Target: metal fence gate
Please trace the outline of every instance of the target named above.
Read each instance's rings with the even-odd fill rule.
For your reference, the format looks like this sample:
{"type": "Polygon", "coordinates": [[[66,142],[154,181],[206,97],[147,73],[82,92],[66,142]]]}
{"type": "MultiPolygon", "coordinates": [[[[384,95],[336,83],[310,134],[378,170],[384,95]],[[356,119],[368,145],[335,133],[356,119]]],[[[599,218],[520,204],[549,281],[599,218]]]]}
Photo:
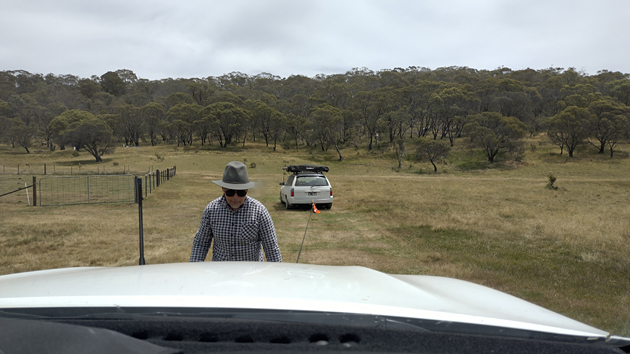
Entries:
{"type": "Polygon", "coordinates": [[[107,203],[135,202],[136,196],[135,175],[98,175],[76,176],[46,177],[39,180],[39,201],[41,206],[67,205],[78,204],[107,203]]]}

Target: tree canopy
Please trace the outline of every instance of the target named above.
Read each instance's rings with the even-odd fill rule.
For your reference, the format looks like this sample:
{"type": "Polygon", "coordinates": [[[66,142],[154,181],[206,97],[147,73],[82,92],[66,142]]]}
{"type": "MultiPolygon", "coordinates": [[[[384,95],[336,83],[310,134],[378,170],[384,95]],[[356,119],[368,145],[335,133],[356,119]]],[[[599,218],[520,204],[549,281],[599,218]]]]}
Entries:
{"type": "Polygon", "coordinates": [[[102,162],[102,155],[106,153],[114,141],[112,130],[105,121],[96,117],[92,114],[84,111],[71,110],[63,113],[51,121],[50,128],[59,143],[63,145],[70,145],[77,149],[83,148],[91,154],[98,162],[102,162]]]}
{"type": "MultiPolygon", "coordinates": [[[[324,150],[333,145],[342,160],[342,150],[348,146],[364,146],[368,151],[386,146],[396,150],[400,140],[426,138],[446,140],[452,148],[465,135],[485,150],[489,162],[494,162],[501,152],[515,148],[517,140],[524,135],[546,134],[550,140],[572,156],[579,144],[591,144],[600,154],[608,147],[611,156],[620,142],[629,137],[630,74],[603,70],[592,76],[571,68],[558,68],[513,70],[503,67],[492,70],[478,70],[466,67],[445,67],[432,70],[421,66],[375,71],[365,68],[355,68],[345,73],[310,77],[295,75],[283,78],[267,73],[251,76],[241,72],[232,72],[218,77],[148,80],[140,78],[131,70],[123,69],[83,78],[71,75],[35,74],[22,70],[0,71],[0,135],[4,141],[18,146],[31,144],[40,138],[51,150],[71,143],[63,133],[80,112],[88,113],[108,125],[113,135],[111,142],[136,145],[212,143],[216,140],[221,148],[260,139],[275,149],[279,141],[286,147],[319,146],[324,150]]],[[[85,144],[74,143],[74,148],[85,149],[85,144]]]]}

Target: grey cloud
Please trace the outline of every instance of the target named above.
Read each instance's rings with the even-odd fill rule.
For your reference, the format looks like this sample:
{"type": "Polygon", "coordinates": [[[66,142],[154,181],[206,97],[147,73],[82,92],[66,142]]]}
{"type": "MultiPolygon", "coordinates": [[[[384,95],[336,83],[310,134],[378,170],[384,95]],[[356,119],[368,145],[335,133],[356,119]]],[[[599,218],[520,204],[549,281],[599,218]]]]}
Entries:
{"type": "Polygon", "coordinates": [[[625,0],[533,0],[525,2],[444,0],[439,2],[404,0],[300,0],[171,1],[167,0],[144,1],[138,0],[92,1],[48,0],[3,0],[0,16],[0,70],[22,69],[40,73],[71,74],[86,77],[124,68],[132,70],[140,77],[152,79],[171,77],[197,77],[218,76],[235,70],[254,75],[263,71],[284,77],[294,74],[308,75],[342,73],[354,67],[365,67],[376,70],[415,65],[433,68],[454,65],[483,69],[493,69],[503,65],[516,69],[572,66],[592,73],[602,69],[630,72],[630,25],[626,18],[630,10],[630,3],[625,0]]]}

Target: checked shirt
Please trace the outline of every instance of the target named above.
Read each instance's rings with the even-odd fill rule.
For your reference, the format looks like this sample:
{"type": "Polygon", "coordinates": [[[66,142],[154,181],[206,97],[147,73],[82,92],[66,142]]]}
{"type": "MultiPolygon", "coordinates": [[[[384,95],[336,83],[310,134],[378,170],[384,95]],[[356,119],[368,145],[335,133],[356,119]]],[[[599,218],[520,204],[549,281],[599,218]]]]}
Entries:
{"type": "Polygon", "coordinates": [[[212,261],[263,261],[263,249],[267,260],[271,262],[282,262],[282,257],[277,242],[277,238],[273,222],[266,208],[258,201],[247,196],[243,205],[235,211],[230,208],[224,196],[222,196],[210,202],[204,210],[199,228],[194,239],[190,258],[190,262],[197,262],[204,261],[212,244],[212,261]]]}

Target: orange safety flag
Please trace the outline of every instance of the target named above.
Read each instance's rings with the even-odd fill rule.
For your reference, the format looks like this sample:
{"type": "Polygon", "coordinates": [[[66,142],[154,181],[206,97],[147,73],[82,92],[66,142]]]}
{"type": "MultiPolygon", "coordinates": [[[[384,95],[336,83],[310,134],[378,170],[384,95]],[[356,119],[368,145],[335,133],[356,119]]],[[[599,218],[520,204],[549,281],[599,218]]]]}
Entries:
{"type": "Polygon", "coordinates": [[[313,202],[312,204],[312,208],[313,212],[318,213],[319,213],[321,212],[317,209],[315,204],[313,202]]]}

